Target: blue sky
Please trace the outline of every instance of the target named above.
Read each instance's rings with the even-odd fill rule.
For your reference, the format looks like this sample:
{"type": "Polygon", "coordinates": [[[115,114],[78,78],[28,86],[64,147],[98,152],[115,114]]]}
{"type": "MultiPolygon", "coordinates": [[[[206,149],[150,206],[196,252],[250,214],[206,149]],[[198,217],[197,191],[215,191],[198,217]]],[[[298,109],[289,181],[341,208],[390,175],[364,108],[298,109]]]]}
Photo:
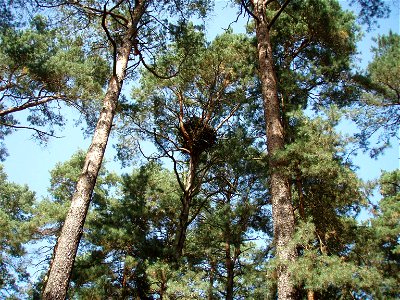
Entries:
{"type": "MultiPolygon", "coordinates": [[[[64,137],[59,139],[53,139],[44,147],[39,145],[31,139],[31,132],[27,131],[18,131],[5,138],[5,142],[10,155],[3,164],[10,181],[22,184],[28,184],[31,190],[35,191],[39,198],[46,195],[50,177],[49,171],[54,168],[57,162],[62,162],[67,160],[79,149],[87,149],[90,143],[90,139],[85,139],[79,127],[74,126],[72,119],[73,111],[66,112],[67,115],[71,115],[70,121],[62,132],[58,134],[64,137]]],[[[373,179],[379,177],[381,170],[393,170],[399,167],[399,142],[394,140],[393,147],[385,151],[384,155],[379,157],[377,160],[373,160],[367,155],[359,154],[354,160],[355,164],[359,166],[358,173],[362,179],[367,180],[373,179]]],[[[370,52],[371,43],[371,39],[378,34],[384,34],[388,33],[390,29],[395,32],[400,32],[399,21],[399,1],[388,1],[396,4],[392,8],[391,18],[379,21],[380,28],[366,34],[362,41],[359,45],[360,57],[362,65],[370,61],[372,56],[370,52]]],[[[208,37],[212,37],[219,33],[236,19],[236,8],[231,8],[227,1],[217,1],[214,16],[210,18],[206,25],[208,37]]],[[[119,173],[121,170],[120,164],[113,161],[115,153],[110,143],[109,143],[106,154],[106,159],[110,162],[106,165],[119,173]]],[[[231,24],[235,32],[243,32],[244,30],[241,24],[246,23],[242,18],[239,24],[231,24]]]]}

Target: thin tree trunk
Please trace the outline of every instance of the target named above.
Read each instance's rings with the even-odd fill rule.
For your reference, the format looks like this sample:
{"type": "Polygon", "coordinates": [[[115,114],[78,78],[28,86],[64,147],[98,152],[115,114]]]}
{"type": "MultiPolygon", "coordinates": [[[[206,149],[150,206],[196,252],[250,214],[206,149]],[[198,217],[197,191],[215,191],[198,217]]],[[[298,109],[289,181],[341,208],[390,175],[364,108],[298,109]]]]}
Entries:
{"type": "Polygon", "coordinates": [[[71,205],[64,224],[59,238],[57,242],[55,254],[51,263],[48,277],[43,294],[43,299],[48,300],[65,299],[67,292],[71,273],[80,239],[82,235],[85,220],[93,191],[111,130],[113,119],[121,90],[123,81],[125,77],[129,57],[132,50],[134,37],[138,23],[143,13],[143,4],[141,1],[142,6],[135,10],[134,16],[137,18],[131,23],[126,32],[119,47],[115,64],[115,72],[110,80],[105,97],[103,101],[103,107],[101,111],[91,144],[87,153],[83,169],[77,183],[76,189],[72,199],[71,205]]]}
{"type": "Polygon", "coordinates": [[[187,179],[185,185],[182,198],[181,197],[182,206],[181,213],[180,211],[179,221],[176,238],[176,257],[178,261],[183,254],[183,250],[186,239],[186,235],[187,229],[189,225],[189,218],[190,210],[192,199],[194,195],[196,174],[197,164],[197,158],[192,155],[191,154],[189,164],[189,171],[187,179]]]}
{"type": "Polygon", "coordinates": [[[296,185],[298,193],[299,201],[299,214],[301,218],[301,219],[305,221],[306,217],[305,212],[305,203],[303,191],[303,188],[300,174],[297,174],[296,179],[296,185]]]}
{"type": "Polygon", "coordinates": [[[186,233],[188,225],[189,216],[190,204],[190,197],[186,195],[184,195],[182,201],[182,207],[179,218],[179,222],[177,230],[176,245],[176,259],[178,260],[182,257],[183,253],[184,244],[186,239],[186,233]]]}
{"type": "MultiPolygon", "coordinates": [[[[298,193],[299,201],[299,212],[300,218],[304,221],[306,220],[305,207],[305,201],[304,196],[300,170],[296,176],[296,185],[298,193]]],[[[310,300],[314,300],[315,298],[315,294],[313,290],[306,290],[307,292],[307,299],[310,300]]],[[[297,249],[298,251],[298,255],[300,255],[300,254],[304,248],[305,247],[300,246],[299,245],[297,249]]]]}
{"type": "Polygon", "coordinates": [[[314,291],[310,290],[308,290],[307,293],[307,300],[315,300],[315,295],[314,291]]]}
{"type": "Polygon", "coordinates": [[[126,299],[129,294],[129,290],[127,289],[127,285],[129,273],[129,271],[126,265],[126,261],[125,260],[123,271],[121,283],[122,297],[122,299],[126,299]]]}
{"type": "Polygon", "coordinates": [[[278,98],[277,83],[276,75],[274,69],[274,63],[272,50],[269,33],[268,23],[266,19],[266,8],[263,0],[254,0],[254,13],[257,18],[256,23],[256,34],[258,50],[259,69],[264,103],[264,112],[266,124],[267,146],[269,158],[270,178],[270,187],[273,215],[274,236],[276,248],[276,255],[280,263],[277,272],[278,299],[282,300],[287,299],[295,299],[295,288],[291,280],[291,275],[286,265],[296,258],[296,253],[294,248],[289,247],[289,243],[294,235],[295,226],[292,201],[291,202],[289,179],[279,168],[285,163],[277,160],[273,157],[278,151],[284,149],[284,132],[281,120],[281,112],[278,98]]]}
{"type": "Polygon", "coordinates": [[[212,258],[210,261],[210,269],[209,282],[208,291],[208,295],[207,299],[209,300],[213,300],[215,299],[213,291],[214,291],[214,285],[216,269],[216,263],[212,258]]]}
{"type": "MultiPolygon", "coordinates": [[[[225,266],[227,270],[227,279],[225,287],[226,296],[225,299],[228,300],[233,300],[234,277],[234,261],[231,256],[231,249],[230,242],[228,239],[225,243],[225,266]]],[[[229,235],[227,238],[229,239],[229,235]]]]}
{"type": "Polygon", "coordinates": [[[160,295],[160,300],[163,300],[164,298],[164,294],[166,293],[167,289],[167,278],[166,274],[164,270],[161,271],[162,276],[162,280],[160,288],[160,292],[159,297],[160,295]]]}

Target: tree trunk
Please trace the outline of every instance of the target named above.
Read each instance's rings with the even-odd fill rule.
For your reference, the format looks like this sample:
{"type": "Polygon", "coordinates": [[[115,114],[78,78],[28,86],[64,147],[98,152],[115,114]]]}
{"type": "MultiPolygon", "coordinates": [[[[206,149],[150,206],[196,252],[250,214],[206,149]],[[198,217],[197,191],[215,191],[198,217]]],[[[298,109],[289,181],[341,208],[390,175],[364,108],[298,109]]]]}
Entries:
{"type": "Polygon", "coordinates": [[[189,172],[186,180],[184,189],[183,194],[181,199],[182,207],[179,218],[179,221],[176,238],[176,259],[179,260],[183,254],[183,250],[186,237],[186,233],[190,222],[189,219],[190,209],[195,191],[196,187],[195,184],[197,164],[197,158],[191,154],[189,164],[189,172]]]}
{"type": "Polygon", "coordinates": [[[271,45],[265,4],[260,0],[254,0],[254,13],[257,18],[256,23],[256,34],[258,50],[259,69],[264,103],[264,112],[266,124],[267,146],[269,158],[270,178],[270,187],[273,215],[274,236],[276,248],[276,256],[280,263],[277,272],[278,299],[282,300],[287,299],[295,299],[295,288],[291,281],[291,275],[286,265],[296,258],[295,249],[288,246],[294,234],[295,226],[292,201],[291,200],[289,178],[282,173],[280,169],[284,162],[276,160],[274,156],[278,151],[284,149],[284,132],[281,120],[281,112],[278,97],[276,74],[274,70],[274,63],[272,49],[271,45]]]}
{"type": "Polygon", "coordinates": [[[164,296],[167,290],[167,276],[164,270],[161,271],[162,275],[162,279],[160,287],[160,291],[159,296],[160,296],[160,300],[163,300],[164,298],[164,296]]]}
{"type": "Polygon", "coordinates": [[[227,270],[227,279],[225,287],[226,296],[225,299],[228,300],[233,300],[234,277],[234,265],[235,263],[231,256],[231,251],[230,242],[228,239],[225,243],[225,266],[227,270]]]}
{"type": "Polygon", "coordinates": [[[307,293],[307,300],[315,300],[315,295],[314,291],[310,290],[308,290],[307,293]]]}
{"type": "Polygon", "coordinates": [[[182,209],[180,213],[176,239],[176,259],[178,260],[182,257],[183,253],[184,244],[186,239],[186,233],[188,225],[189,216],[190,204],[190,199],[191,198],[186,195],[184,195],[182,200],[182,209]]]}
{"type": "Polygon", "coordinates": [[[216,270],[216,263],[212,258],[210,261],[210,270],[209,279],[208,294],[207,299],[209,300],[213,300],[215,299],[214,294],[214,286],[216,270]]]}
{"type": "Polygon", "coordinates": [[[135,23],[131,23],[123,38],[119,48],[115,64],[115,74],[111,77],[103,103],[103,105],[94,134],[91,144],[87,153],[83,169],[77,183],[76,189],[72,199],[71,205],[60,235],[57,242],[55,254],[51,263],[48,277],[43,294],[43,300],[53,300],[57,299],[64,300],[66,297],[71,273],[80,239],[82,235],[84,223],[99,170],[101,166],[104,154],[110,133],[115,112],[123,81],[125,77],[129,58],[133,45],[133,38],[136,32],[137,25],[143,13],[143,7],[134,12],[137,19],[135,23]]]}

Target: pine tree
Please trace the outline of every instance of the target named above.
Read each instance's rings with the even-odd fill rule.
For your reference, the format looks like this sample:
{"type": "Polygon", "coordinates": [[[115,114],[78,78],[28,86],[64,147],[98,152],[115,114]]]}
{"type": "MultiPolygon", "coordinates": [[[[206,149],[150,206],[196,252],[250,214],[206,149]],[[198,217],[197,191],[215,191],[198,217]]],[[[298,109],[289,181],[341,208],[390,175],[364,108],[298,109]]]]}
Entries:
{"type": "Polygon", "coordinates": [[[86,39],[91,41],[91,37],[97,42],[97,46],[107,44],[108,54],[111,59],[112,70],[97,123],[81,175],[77,183],[71,206],[64,223],[63,228],[57,242],[56,249],[43,295],[43,299],[64,299],[67,291],[70,277],[79,242],[81,237],[86,216],[96,180],[102,161],[112,126],[123,82],[126,78],[128,68],[136,66],[141,63],[149,68],[151,68],[145,61],[145,52],[158,43],[154,35],[158,28],[162,31],[165,27],[161,27],[157,14],[151,15],[155,11],[160,13],[182,11],[188,8],[187,12],[194,11],[205,13],[207,3],[203,6],[187,6],[185,1],[179,1],[170,5],[166,2],[154,3],[150,1],[123,1],[115,3],[107,3],[103,5],[89,1],[78,2],[72,1],[38,1],[38,6],[47,7],[62,7],[62,17],[67,17],[72,20],[70,24],[73,33],[82,28],[86,30],[86,39]],[[80,25],[81,21],[87,22],[85,26],[80,25]],[[136,62],[130,64],[132,59],[136,62]]]}
{"type": "Polygon", "coordinates": [[[354,51],[354,29],[353,18],[340,10],[339,4],[335,1],[287,1],[281,2],[250,1],[241,3],[246,12],[253,18],[258,52],[258,68],[263,98],[267,145],[269,158],[270,188],[272,202],[276,249],[276,254],[280,263],[278,267],[278,299],[294,299],[296,292],[291,280],[287,265],[294,261],[297,253],[289,245],[295,231],[294,211],[291,196],[289,179],[280,169],[285,167],[289,162],[278,158],[277,154],[283,150],[288,140],[285,131],[289,128],[285,121],[286,105],[307,107],[310,92],[321,84],[338,80],[340,72],[348,67],[349,57],[354,51]],[[287,35],[279,35],[283,29],[292,30],[300,35],[288,35],[288,42],[282,40],[282,44],[273,42],[273,37],[277,36],[278,40],[287,35]],[[287,91],[285,87],[286,81],[294,84],[287,91]],[[285,69],[279,69],[283,64],[290,75],[285,78],[285,69]],[[299,80],[292,82],[293,75],[299,76],[299,80]],[[280,55],[276,56],[276,49],[281,50],[280,55]],[[325,20],[324,26],[321,26],[321,20],[325,20]],[[313,63],[320,62],[321,66],[313,63]]]}
{"type": "Polygon", "coordinates": [[[355,263],[364,268],[375,271],[376,275],[375,277],[368,278],[368,283],[363,290],[363,293],[375,298],[397,299],[400,294],[399,284],[399,273],[400,251],[399,243],[400,229],[398,220],[399,208],[399,170],[395,170],[391,172],[383,172],[379,180],[379,186],[382,198],[378,204],[373,206],[373,216],[362,224],[358,229],[357,238],[353,252],[350,257],[355,263]]]}
{"type": "Polygon", "coordinates": [[[376,44],[372,49],[374,56],[373,61],[368,64],[366,75],[358,74],[356,77],[357,82],[361,85],[362,93],[360,102],[355,104],[350,110],[353,120],[360,126],[360,132],[357,136],[361,145],[364,150],[370,149],[371,156],[374,157],[379,154],[390,145],[390,140],[392,137],[399,138],[398,131],[399,125],[400,83],[399,79],[400,73],[400,35],[391,32],[387,35],[380,36],[375,39],[376,44]],[[371,136],[377,136],[377,140],[376,145],[370,145],[371,136]]]}
{"type": "Polygon", "coordinates": [[[153,141],[162,156],[166,157],[172,161],[174,171],[182,192],[179,222],[176,237],[176,253],[178,261],[183,254],[187,228],[193,222],[203,206],[207,203],[207,198],[198,197],[202,191],[202,185],[210,168],[215,161],[224,158],[214,155],[213,149],[218,147],[218,140],[223,138],[230,123],[237,122],[239,112],[243,111],[248,101],[246,94],[255,84],[252,60],[253,49],[249,39],[242,35],[235,35],[229,32],[217,37],[213,42],[208,45],[202,32],[198,31],[191,24],[184,30],[180,39],[172,45],[170,50],[159,58],[160,68],[181,69],[177,76],[167,80],[160,80],[148,72],[143,75],[141,86],[133,91],[136,102],[132,105],[126,104],[125,121],[121,127],[122,154],[132,151],[132,137],[143,136],[153,141]],[[179,64],[181,56],[187,55],[188,50],[194,58],[179,64]]]}
{"type": "Polygon", "coordinates": [[[225,159],[215,163],[210,170],[208,178],[212,178],[203,188],[213,193],[207,206],[201,213],[192,231],[192,237],[188,242],[188,257],[195,270],[201,270],[206,273],[209,280],[208,299],[217,299],[221,298],[232,299],[248,296],[249,286],[243,283],[243,277],[254,271],[256,265],[252,259],[256,245],[252,240],[257,240],[258,235],[271,234],[271,224],[268,198],[262,172],[265,166],[261,152],[254,147],[255,138],[250,136],[246,129],[236,125],[227,133],[225,141],[218,145],[218,150],[225,159]]]}

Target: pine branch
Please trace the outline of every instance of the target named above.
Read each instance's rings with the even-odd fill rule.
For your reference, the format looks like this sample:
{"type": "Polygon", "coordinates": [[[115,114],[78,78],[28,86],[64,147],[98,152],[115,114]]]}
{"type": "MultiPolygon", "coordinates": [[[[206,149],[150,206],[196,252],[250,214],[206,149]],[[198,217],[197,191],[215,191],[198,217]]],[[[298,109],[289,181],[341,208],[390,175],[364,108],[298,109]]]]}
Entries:
{"type": "Polygon", "coordinates": [[[0,122],[0,125],[17,129],[26,129],[35,131],[38,134],[39,138],[43,138],[44,136],[48,136],[56,138],[63,138],[63,136],[57,136],[52,133],[51,133],[37,129],[37,128],[26,126],[20,126],[12,124],[0,122]]]}
{"type": "Polygon", "coordinates": [[[280,8],[278,12],[277,12],[273,18],[269,23],[267,27],[269,31],[273,25],[276,21],[287,6],[291,0],[286,0],[280,8]]]}

